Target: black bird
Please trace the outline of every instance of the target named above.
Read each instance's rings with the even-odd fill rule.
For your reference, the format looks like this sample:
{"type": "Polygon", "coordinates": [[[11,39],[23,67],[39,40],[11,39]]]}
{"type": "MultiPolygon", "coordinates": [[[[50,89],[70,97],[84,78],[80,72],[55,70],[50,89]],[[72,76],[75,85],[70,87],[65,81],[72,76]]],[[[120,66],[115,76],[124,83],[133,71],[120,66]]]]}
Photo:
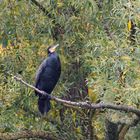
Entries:
{"type": "MultiPolygon", "coordinates": [[[[50,95],[54,88],[57,83],[61,73],[61,63],[58,55],[55,51],[56,47],[59,46],[58,44],[54,46],[51,46],[47,49],[48,53],[48,58],[45,59],[40,66],[36,74],[36,76],[35,87],[48,93],[50,95]]],[[[50,97],[46,95],[42,95],[36,91],[35,90],[36,95],[38,95],[39,96],[38,101],[38,108],[41,114],[43,115],[47,113],[50,109],[51,108],[50,101],[50,97]]]]}

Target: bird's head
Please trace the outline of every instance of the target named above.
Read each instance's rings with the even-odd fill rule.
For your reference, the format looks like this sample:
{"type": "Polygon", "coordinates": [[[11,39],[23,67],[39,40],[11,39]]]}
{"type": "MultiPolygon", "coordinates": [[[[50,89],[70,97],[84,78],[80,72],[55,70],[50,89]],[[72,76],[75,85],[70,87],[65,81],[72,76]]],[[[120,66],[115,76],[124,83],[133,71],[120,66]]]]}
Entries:
{"type": "Polygon", "coordinates": [[[57,45],[49,46],[47,50],[48,52],[48,54],[54,53],[56,49],[59,45],[58,43],[57,45]]]}

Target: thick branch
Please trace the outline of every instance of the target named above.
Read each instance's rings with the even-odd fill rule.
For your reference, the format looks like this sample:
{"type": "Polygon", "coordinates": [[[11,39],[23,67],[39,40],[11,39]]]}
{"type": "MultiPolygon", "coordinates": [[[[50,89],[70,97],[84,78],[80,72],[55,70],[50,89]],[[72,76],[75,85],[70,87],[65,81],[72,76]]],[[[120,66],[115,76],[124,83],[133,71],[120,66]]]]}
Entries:
{"type": "Polygon", "coordinates": [[[106,108],[109,109],[118,110],[122,111],[135,113],[138,116],[140,116],[140,110],[136,108],[124,105],[118,105],[106,103],[98,103],[98,104],[87,102],[74,102],[60,99],[56,97],[46,93],[46,92],[40,90],[31,85],[24,81],[20,78],[15,76],[13,76],[14,79],[27,86],[33,89],[39,93],[43,95],[47,95],[50,96],[51,99],[56,101],[57,102],[63,103],[65,106],[65,104],[67,105],[76,106],[81,108],[92,109],[102,109],[106,108]]]}
{"type": "Polygon", "coordinates": [[[27,130],[29,131],[23,131],[12,133],[0,133],[0,140],[15,140],[23,138],[39,138],[49,140],[56,140],[60,138],[57,138],[53,135],[45,131],[31,131],[27,130]]]}

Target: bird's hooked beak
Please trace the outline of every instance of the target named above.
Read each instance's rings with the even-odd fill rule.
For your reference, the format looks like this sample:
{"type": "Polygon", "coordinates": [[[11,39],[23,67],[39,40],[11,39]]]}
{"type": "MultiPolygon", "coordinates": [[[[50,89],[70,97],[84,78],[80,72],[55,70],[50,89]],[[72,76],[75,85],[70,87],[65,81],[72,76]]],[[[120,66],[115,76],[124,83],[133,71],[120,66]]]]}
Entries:
{"type": "Polygon", "coordinates": [[[53,46],[48,50],[52,53],[55,52],[56,48],[60,45],[58,44],[53,46]]]}

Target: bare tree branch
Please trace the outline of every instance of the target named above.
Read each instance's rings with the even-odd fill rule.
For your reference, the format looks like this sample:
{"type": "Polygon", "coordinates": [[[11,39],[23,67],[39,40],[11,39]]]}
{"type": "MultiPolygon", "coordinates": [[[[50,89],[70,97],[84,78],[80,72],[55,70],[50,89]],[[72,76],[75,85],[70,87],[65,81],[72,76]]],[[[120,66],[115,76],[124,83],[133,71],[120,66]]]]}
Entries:
{"type": "Polygon", "coordinates": [[[140,117],[137,116],[137,117],[132,120],[129,124],[124,122],[117,122],[117,123],[120,127],[118,129],[118,133],[120,134],[124,126],[125,127],[126,125],[129,126],[129,128],[132,127],[138,126],[137,125],[140,121],[140,117]]]}
{"type": "MultiPolygon", "coordinates": [[[[37,6],[42,12],[50,18],[54,18],[52,16],[47,9],[40,4],[37,0],[31,0],[31,2],[37,6]]],[[[26,0],[28,1],[30,0],[26,0]]]]}
{"type": "Polygon", "coordinates": [[[135,127],[140,121],[140,118],[139,117],[135,118],[130,124],[122,124],[122,127],[119,133],[119,140],[124,140],[126,134],[131,127],[135,127]]]}
{"type": "Polygon", "coordinates": [[[60,140],[60,138],[58,138],[48,132],[44,131],[35,131],[25,130],[27,131],[23,131],[11,133],[0,133],[0,140],[15,140],[23,138],[39,138],[47,140],[58,140],[59,139],[60,140]]]}
{"type": "Polygon", "coordinates": [[[35,90],[39,93],[43,95],[47,95],[50,96],[51,99],[56,101],[57,102],[63,103],[65,106],[65,104],[67,105],[76,106],[80,108],[93,109],[93,110],[96,109],[102,109],[106,108],[109,109],[118,110],[122,111],[135,113],[138,116],[140,116],[140,109],[135,108],[130,106],[122,105],[118,105],[107,103],[96,103],[98,104],[87,102],[75,102],[64,100],[61,99],[51,95],[45,92],[38,89],[24,81],[20,78],[16,76],[13,76],[13,78],[17,81],[18,81],[23,84],[35,90]]]}
{"type": "Polygon", "coordinates": [[[125,136],[129,129],[129,125],[124,125],[120,133],[119,134],[119,140],[124,140],[125,136]]]}
{"type": "Polygon", "coordinates": [[[138,117],[134,119],[129,125],[130,127],[134,127],[140,122],[140,118],[138,117]]]}

